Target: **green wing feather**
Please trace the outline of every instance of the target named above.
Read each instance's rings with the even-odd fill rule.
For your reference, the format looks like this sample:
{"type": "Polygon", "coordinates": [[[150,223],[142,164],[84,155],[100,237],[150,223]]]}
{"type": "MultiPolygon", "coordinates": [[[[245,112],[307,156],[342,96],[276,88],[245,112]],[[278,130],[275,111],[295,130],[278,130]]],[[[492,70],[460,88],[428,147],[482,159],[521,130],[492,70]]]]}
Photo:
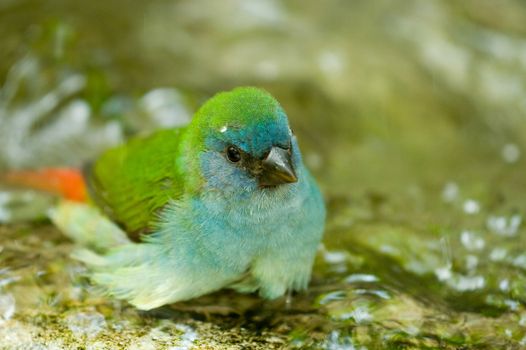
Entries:
{"type": "Polygon", "coordinates": [[[87,168],[86,175],[90,197],[110,217],[125,228],[128,233],[135,234],[150,232],[154,225],[158,211],[166,205],[169,200],[179,198],[182,194],[183,185],[182,177],[177,170],[176,163],[178,147],[184,128],[164,130],[147,137],[134,139],[119,147],[109,150],[87,168]]]}

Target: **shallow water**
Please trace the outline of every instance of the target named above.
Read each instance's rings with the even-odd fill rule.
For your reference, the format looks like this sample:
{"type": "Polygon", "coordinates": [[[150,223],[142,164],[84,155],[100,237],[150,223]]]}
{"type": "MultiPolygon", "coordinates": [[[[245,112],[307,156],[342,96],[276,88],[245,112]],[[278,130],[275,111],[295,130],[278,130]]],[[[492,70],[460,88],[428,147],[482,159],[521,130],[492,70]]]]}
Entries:
{"type": "Polygon", "coordinates": [[[129,348],[309,348],[342,349],[411,348],[489,349],[526,347],[526,201],[525,160],[526,130],[526,6],[520,1],[509,0],[497,5],[490,1],[439,1],[316,2],[234,1],[200,1],[155,1],[129,6],[121,0],[77,6],[67,1],[5,1],[0,4],[0,44],[4,57],[0,66],[0,169],[58,165],[79,165],[105,149],[134,134],[187,123],[199,104],[215,92],[246,84],[264,86],[281,101],[300,140],[307,163],[320,181],[329,211],[326,234],[317,259],[311,286],[306,293],[271,302],[226,291],[142,314],[125,303],[103,297],[88,281],[83,266],[68,257],[73,245],[43,218],[53,199],[37,193],[1,187],[0,196],[0,260],[0,348],[129,348]]]}

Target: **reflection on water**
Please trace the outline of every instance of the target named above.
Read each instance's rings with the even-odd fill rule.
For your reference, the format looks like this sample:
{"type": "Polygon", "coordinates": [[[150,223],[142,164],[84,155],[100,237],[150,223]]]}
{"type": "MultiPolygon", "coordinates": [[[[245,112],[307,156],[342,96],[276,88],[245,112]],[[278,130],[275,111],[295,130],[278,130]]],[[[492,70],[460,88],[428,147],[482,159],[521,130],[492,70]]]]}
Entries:
{"type": "Polygon", "coordinates": [[[39,2],[27,0],[0,3],[0,44],[5,58],[0,63],[0,169],[62,164],[79,165],[129,135],[187,123],[194,110],[214,92],[248,84],[266,87],[282,102],[301,141],[306,160],[321,183],[330,210],[324,244],[320,249],[311,286],[307,293],[272,302],[225,291],[143,314],[120,302],[104,298],[88,282],[83,267],[68,257],[72,245],[42,219],[54,199],[32,192],[0,188],[0,222],[9,223],[0,227],[0,347],[36,345],[61,348],[80,343],[95,349],[113,346],[184,348],[192,347],[369,349],[380,348],[519,348],[526,345],[525,162],[526,126],[526,8],[522,1],[508,0],[497,5],[490,1],[386,1],[369,2],[239,1],[150,1],[131,6],[123,1],[92,2],[77,6],[62,0],[39,2]]]}

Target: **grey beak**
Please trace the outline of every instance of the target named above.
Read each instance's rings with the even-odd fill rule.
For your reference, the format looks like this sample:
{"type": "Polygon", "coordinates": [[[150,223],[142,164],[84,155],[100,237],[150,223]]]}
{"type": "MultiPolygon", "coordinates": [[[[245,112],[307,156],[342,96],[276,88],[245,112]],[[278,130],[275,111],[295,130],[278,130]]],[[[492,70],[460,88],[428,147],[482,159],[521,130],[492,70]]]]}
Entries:
{"type": "Polygon", "coordinates": [[[266,158],[262,160],[262,171],[259,177],[259,185],[262,187],[271,187],[283,184],[298,182],[292,163],[290,151],[277,147],[272,147],[266,158]]]}

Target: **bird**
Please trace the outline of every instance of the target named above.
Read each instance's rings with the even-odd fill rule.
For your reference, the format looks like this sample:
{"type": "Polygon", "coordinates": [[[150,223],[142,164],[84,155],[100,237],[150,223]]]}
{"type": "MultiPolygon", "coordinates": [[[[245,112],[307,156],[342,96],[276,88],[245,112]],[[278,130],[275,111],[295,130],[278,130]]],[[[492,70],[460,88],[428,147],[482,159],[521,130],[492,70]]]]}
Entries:
{"type": "Polygon", "coordinates": [[[91,280],[109,295],[126,301],[141,310],[150,310],[164,305],[192,299],[225,288],[244,293],[258,293],[263,299],[276,299],[289,292],[306,290],[310,280],[316,252],[323,236],[326,214],[324,201],[316,181],[304,164],[297,139],[291,128],[285,111],[274,97],[265,90],[254,87],[239,87],[226,92],[220,92],[204,103],[187,126],[157,131],[149,135],[136,137],[121,145],[106,151],[82,170],[63,168],[13,172],[9,177],[12,181],[61,194],[64,198],[50,212],[49,217],[63,232],[82,246],[74,255],[88,266],[91,280]]]}

